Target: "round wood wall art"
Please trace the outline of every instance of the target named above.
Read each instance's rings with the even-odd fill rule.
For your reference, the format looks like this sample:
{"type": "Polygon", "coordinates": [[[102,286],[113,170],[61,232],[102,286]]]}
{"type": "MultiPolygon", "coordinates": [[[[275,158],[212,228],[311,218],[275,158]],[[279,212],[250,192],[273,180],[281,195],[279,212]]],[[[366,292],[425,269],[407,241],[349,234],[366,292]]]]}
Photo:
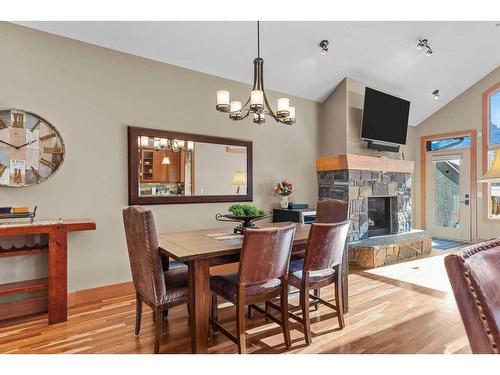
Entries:
{"type": "Polygon", "coordinates": [[[0,109],[0,186],[21,187],[35,185],[45,181],[58,171],[64,159],[65,153],[64,143],[57,129],[45,119],[31,112],[14,109],[0,109]]]}

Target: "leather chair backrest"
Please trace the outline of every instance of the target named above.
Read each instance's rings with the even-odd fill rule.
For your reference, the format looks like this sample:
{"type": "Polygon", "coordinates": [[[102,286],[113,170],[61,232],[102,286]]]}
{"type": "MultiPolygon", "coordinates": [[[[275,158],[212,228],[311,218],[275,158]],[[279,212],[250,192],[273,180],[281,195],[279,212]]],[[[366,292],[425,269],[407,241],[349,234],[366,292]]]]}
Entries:
{"type": "Polygon", "coordinates": [[[471,246],[461,250],[458,254],[448,255],[445,259],[445,264],[448,275],[469,341],[473,353],[500,353],[500,238],[471,246]]]}
{"type": "Polygon", "coordinates": [[[317,203],[316,218],[315,223],[335,223],[344,221],[348,219],[348,211],[349,203],[343,201],[335,199],[320,201],[317,203]]]}
{"type": "Polygon", "coordinates": [[[161,304],[166,294],[166,290],[159,249],[154,217],[151,211],[139,206],[132,206],[123,210],[123,217],[130,263],[133,281],[136,291],[148,301],[155,304],[161,304]]]}
{"type": "Polygon", "coordinates": [[[247,229],[244,236],[240,258],[239,273],[239,283],[247,285],[262,283],[274,279],[280,278],[288,273],[288,267],[295,234],[296,225],[294,224],[284,227],[260,229],[247,229]]]}
{"type": "Polygon", "coordinates": [[[350,220],[346,220],[341,222],[332,224],[322,223],[315,223],[311,225],[304,260],[303,272],[309,272],[318,271],[330,269],[342,263],[342,259],[344,252],[348,231],[350,224],[350,220]]]}

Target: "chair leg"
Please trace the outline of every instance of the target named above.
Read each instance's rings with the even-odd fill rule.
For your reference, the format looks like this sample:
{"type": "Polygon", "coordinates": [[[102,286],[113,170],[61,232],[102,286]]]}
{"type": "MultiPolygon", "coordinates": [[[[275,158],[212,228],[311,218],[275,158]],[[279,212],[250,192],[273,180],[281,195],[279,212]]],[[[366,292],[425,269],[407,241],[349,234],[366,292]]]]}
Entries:
{"type": "MultiPolygon", "coordinates": [[[[271,310],[270,306],[269,301],[266,301],[265,304],[265,310],[267,314],[271,314],[271,310]]],[[[269,319],[266,314],[265,318],[265,322],[268,322],[269,320],[269,319]]]]}
{"type": "MultiPolygon", "coordinates": [[[[320,298],[320,289],[315,289],[313,295],[319,298],[320,298]]],[[[315,306],[315,310],[316,312],[319,308],[319,302],[316,302],[314,306],[315,306]]]]}
{"type": "Polygon", "coordinates": [[[166,320],[167,320],[168,316],[169,309],[168,311],[168,309],[164,309],[166,310],[163,310],[163,314],[161,315],[163,315],[163,319],[166,320]]]}
{"type": "Polygon", "coordinates": [[[139,336],[140,332],[142,316],[142,300],[141,296],[137,293],[136,294],[136,313],[135,332],[135,336],[139,336]]]}
{"type": "MultiPolygon", "coordinates": [[[[212,293],[211,308],[211,316],[212,320],[217,321],[218,321],[218,310],[217,295],[214,293],[212,293]]],[[[219,331],[215,325],[211,325],[212,329],[212,333],[213,331],[215,333],[219,331]]]]}
{"type": "Polygon", "coordinates": [[[162,329],[162,321],[163,323],[162,316],[162,311],[161,307],[159,308],[155,308],[154,313],[155,336],[154,339],[154,354],[158,354],[159,353],[161,337],[162,329]]]}
{"type": "MultiPolygon", "coordinates": [[[[239,354],[246,354],[245,327],[245,307],[244,298],[241,297],[242,292],[237,298],[236,311],[236,320],[237,340],[238,350],[239,354]]],[[[243,294],[245,292],[242,290],[243,294]]]]}
{"type": "Polygon", "coordinates": [[[302,312],[303,326],[306,344],[309,345],[311,342],[310,320],[309,315],[309,290],[307,287],[303,287],[300,292],[300,303],[302,308],[302,312]]]}
{"type": "Polygon", "coordinates": [[[342,276],[339,271],[338,273],[337,271],[337,276],[335,284],[335,302],[337,309],[336,311],[340,328],[342,329],[345,327],[344,314],[343,292],[342,291],[343,287],[342,282],[342,276]]]}
{"type": "Polygon", "coordinates": [[[281,290],[280,302],[281,314],[282,326],[285,344],[287,348],[291,348],[291,343],[290,330],[288,312],[288,287],[284,284],[281,290]]]}

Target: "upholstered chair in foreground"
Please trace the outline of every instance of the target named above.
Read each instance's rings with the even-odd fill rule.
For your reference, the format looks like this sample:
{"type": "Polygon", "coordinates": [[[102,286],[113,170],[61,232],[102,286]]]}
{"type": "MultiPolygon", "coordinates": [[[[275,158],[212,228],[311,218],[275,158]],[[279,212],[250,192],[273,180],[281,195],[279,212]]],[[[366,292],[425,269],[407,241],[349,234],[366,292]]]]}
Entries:
{"type": "Polygon", "coordinates": [[[456,254],[446,256],[445,265],[452,288],[469,341],[473,353],[500,354],[500,238],[471,246],[463,249],[456,254]]]}
{"type": "Polygon", "coordinates": [[[251,305],[260,312],[266,314],[264,310],[254,304],[280,296],[282,310],[281,321],[271,315],[267,316],[282,327],[285,345],[291,348],[291,342],[288,317],[286,310],[288,303],[288,268],[295,232],[295,225],[278,228],[254,229],[246,229],[243,241],[238,272],[210,277],[210,286],[212,293],[212,312],[210,320],[214,331],[219,330],[238,345],[238,353],[246,353],[245,328],[245,305],[251,305]],[[217,295],[236,305],[236,326],[237,332],[236,337],[220,324],[217,319],[217,295]]]}
{"type": "Polygon", "coordinates": [[[164,310],[186,303],[188,299],[188,272],[186,267],[163,271],[154,218],[152,212],[139,206],[132,206],[123,210],[123,217],[129,256],[134,286],[136,290],[136,319],[135,334],[139,335],[140,331],[142,312],[142,302],[146,303],[153,311],[155,329],[154,350],[155,354],[159,352],[164,310]]]}

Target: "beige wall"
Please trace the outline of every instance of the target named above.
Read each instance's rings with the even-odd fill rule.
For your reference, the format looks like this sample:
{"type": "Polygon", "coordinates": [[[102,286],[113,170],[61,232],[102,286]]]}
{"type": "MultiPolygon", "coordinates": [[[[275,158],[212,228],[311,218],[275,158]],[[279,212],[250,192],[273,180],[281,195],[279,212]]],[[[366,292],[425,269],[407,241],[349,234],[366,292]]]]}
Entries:
{"type": "MultiPolygon", "coordinates": [[[[120,211],[127,203],[127,152],[126,125],[132,125],[252,140],[254,148],[254,203],[266,210],[280,201],[272,192],[272,184],[282,177],[288,177],[296,185],[293,201],[315,203],[317,196],[315,164],[317,148],[317,128],[320,104],[294,97],[290,100],[296,106],[297,122],[294,126],[278,126],[270,120],[261,127],[245,121],[235,123],[215,110],[215,92],[222,88],[229,89],[233,96],[244,100],[251,86],[129,55],[5,23],[0,23],[0,39],[3,53],[0,62],[0,105],[16,107],[38,113],[53,123],[61,133],[67,148],[66,159],[60,171],[51,179],[38,186],[26,188],[0,188],[0,205],[38,205],[38,218],[65,218],[88,217],[97,221],[97,231],[69,234],[69,290],[76,290],[131,280],[120,211]]],[[[215,214],[226,210],[230,203],[151,206],[156,216],[159,232],[166,232],[218,226],[214,218],[215,214]]],[[[20,280],[44,272],[44,260],[4,258],[0,264],[0,282],[20,280]]],[[[271,102],[276,103],[278,94],[270,93],[271,102]]],[[[251,61],[246,61],[250,75],[252,70],[251,61]]]]}
{"type": "MultiPolygon", "coordinates": [[[[475,129],[481,132],[482,124],[482,94],[497,83],[500,82],[500,67],[497,68],[423,122],[417,127],[417,131],[415,139],[415,148],[417,161],[420,157],[419,144],[422,136],[465,130],[475,129]]],[[[500,232],[500,224],[495,224],[488,222],[483,219],[483,203],[481,195],[481,185],[478,184],[478,196],[476,213],[477,221],[477,236],[480,240],[499,236],[500,232]]],[[[478,136],[477,143],[478,156],[477,159],[477,166],[478,176],[482,175],[482,150],[481,146],[482,138],[478,136]]],[[[418,205],[420,205],[420,176],[418,172],[417,177],[417,182],[415,191],[418,205]]],[[[421,222],[420,209],[416,217],[418,225],[421,222]]]]}
{"type": "Polygon", "coordinates": [[[346,110],[347,102],[347,79],[344,79],[332,92],[323,103],[321,109],[321,118],[319,130],[319,135],[318,143],[320,156],[328,156],[347,153],[346,134],[346,128],[347,114],[346,110]]]}

